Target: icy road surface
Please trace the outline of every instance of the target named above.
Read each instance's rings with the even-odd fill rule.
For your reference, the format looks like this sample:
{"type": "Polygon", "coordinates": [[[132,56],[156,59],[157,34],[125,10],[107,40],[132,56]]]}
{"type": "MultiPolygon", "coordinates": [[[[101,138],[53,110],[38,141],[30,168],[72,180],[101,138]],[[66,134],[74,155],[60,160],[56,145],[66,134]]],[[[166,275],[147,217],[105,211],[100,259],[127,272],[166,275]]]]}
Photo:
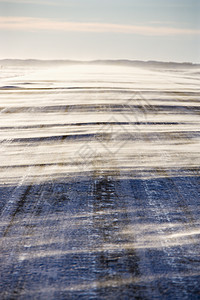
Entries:
{"type": "Polygon", "coordinates": [[[71,66],[48,68],[2,68],[0,83],[0,182],[1,236],[1,299],[182,299],[200,299],[200,112],[200,69],[142,69],[130,67],[104,66],[89,66],[71,66]]]}

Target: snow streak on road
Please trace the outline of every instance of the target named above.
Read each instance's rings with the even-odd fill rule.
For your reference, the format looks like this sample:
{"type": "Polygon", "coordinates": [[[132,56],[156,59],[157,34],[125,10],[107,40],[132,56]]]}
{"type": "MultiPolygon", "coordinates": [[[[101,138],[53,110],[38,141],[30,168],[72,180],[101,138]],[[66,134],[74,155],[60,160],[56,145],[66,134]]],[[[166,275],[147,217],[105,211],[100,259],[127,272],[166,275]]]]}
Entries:
{"type": "Polygon", "coordinates": [[[200,193],[199,189],[200,177],[200,133],[199,70],[194,68],[180,69],[143,69],[128,67],[86,65],[45,68],[1,68],[0,103],[0,153],[1,265],[1,299],[200,299],[200,193]]]}

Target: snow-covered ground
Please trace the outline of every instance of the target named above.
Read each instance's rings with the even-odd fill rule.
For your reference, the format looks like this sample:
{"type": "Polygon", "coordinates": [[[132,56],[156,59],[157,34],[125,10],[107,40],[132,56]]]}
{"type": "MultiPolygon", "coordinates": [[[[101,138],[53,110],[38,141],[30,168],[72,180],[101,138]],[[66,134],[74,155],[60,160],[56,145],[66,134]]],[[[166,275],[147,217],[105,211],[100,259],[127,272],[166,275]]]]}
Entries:
{"type": "Polygon", "coordinates": [[[200,220],[199,215],[200,193],[199,189],[200,151],[200,87],[200,70],[196,68],[164,69],[142,68],[102,65],[74,65],[59,67],[1,67],[0,84],[0,149],[1,245],[2,272],[1,293],[3,299],[116,299],[199,299],[200,263],[200,220]]]}

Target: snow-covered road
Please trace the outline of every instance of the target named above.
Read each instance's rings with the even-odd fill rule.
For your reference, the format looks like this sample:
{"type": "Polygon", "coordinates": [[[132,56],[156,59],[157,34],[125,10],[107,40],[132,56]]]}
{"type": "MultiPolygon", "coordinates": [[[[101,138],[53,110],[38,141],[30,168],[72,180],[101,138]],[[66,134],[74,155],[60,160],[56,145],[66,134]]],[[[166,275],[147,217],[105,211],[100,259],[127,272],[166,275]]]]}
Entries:
{"type": "Polygon", "coordinates": [[[63,67],[21,68],[11,67],[1,69],[0,94],[0,184],[1,234],[1,299],[184,299],[199,299],[200,295],[200,123],[200,106],[199,69],[192,68],[168,69],[154,69],[112,66],[76,65],[63,67]]]}

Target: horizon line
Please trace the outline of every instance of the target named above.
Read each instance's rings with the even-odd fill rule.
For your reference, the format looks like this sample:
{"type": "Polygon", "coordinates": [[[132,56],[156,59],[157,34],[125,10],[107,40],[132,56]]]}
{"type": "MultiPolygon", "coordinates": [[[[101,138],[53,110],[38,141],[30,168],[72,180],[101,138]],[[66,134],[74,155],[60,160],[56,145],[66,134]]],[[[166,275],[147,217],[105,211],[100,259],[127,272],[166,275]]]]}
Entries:
{"type": "Polygon", "coordinates": [[[122,58],[112,59],[108,58],[104,59],[99,58],[83,60],[81,59],[74,59],[60,58],[62,59],[56,58],[49,59],[37,58],[0,58],[0,62],[5,61],[12,61],[31,62],[29,61],[38,62],[36,61],[45,62],[65,62],[84,63],[103,62],[132,62],[151,63],[164,63],[168,64],[172,63],[177,64],[185,64],[200,65],[200,62],[184,61],[180,62],[176,61],[170,61],[172,60],[166,61],[152,59],[144,60],[138,59],[134,59],[122,58]]]}

